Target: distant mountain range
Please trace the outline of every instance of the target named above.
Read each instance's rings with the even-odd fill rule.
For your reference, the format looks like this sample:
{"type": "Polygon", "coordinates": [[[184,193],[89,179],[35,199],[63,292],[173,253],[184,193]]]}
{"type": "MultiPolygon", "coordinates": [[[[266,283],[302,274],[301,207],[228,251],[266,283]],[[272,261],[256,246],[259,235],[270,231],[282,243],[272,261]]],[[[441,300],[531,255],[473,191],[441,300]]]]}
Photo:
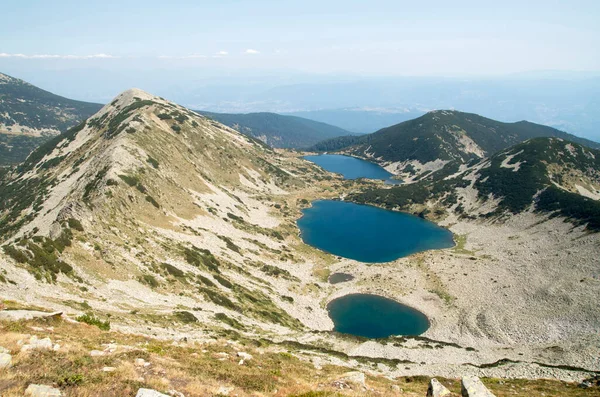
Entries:
{"type": "Polygon", "coordinates": [[[600,149],[600,144],[553,128],[525,121],[513,123],[503,123],[474,114],[455,111],[440,110],[430,112],[420,117],[378,131],[369,135],[339,137],[321,142],[309,149],[315,151],[339,151],[356,156],[371,159],[385,166],[390,171],[406,179],[417,179],[420,175],[440,169],[447,163],[451,161],[466,163],[474,159],[481,159],[528,139],[539,137],[556,137],[575,142],[593,148],[600,149]]]}
{"type": "Polygon", "coordinates": [[[328,124],[299,117],[266,112],[242,114],[217,113],[202,111],[197,112],[232,128],[240,132],[254,137],[275,148],[305,148],[325,139],[352,134],[351,132],[328,124]]]}
{"type": "Polygon", "coordinates": [[[505,122],[527,120],[549,126],[600,142],[600,97],[600,77],[598,73],[576,72],[551,72],[537,71],[525,74],[474,78],[463,77],[447,78],[440,77],[398,76],[371,77],[298,74],[283,72],[227,74],[226,78],[212,76],[200,76],[196,67],[169,73],[159,69],[142,73],[134,70],[117,73],[84,67],[67,70],[11,70],[11,74],[25,77],[43,87],[67,97],[78,98],[94,102],[106,103],[117,93],[130,86],[138,86],[185,105],[189,108],[224,113],[274,112],[308,118],[334,125],[352,132],[368,133],[407,120],[390,118],[403,115],[399,111],[412,113],[409,118],[419,117],[425,111],[436,109],[455,109],[483,115],[505,122]]]}
{"type": "Polygon", "coordinates": [[[72,100],[51,93],[34,86],[22,80],[0,73],[0,165],[21,162],[35,148],[47,140],[84,120],[99,110],[103,105],[72,100]]]}
{"type": "MultiPolygon", "coordinates": [[[[0,73],[0,166],[21,163],[36,148],[53,137],[86,119],[98,111],[104,105],[73,100],[56,95],[16,78],[0,73]]],[[[273,147],[294,149],[308,147],[322,140],[338,136],[353,134],[341,128],[305,118],[268,113],[232,114],[199,111],[198,113],[220,122],[245,134],[256,138],[273,147]]]]}
{"type": "Polygon", "coordinates": [[[424,114],[426,112],[413,109],[400,110],[394,109],[377,109],[355,108],[346,108],[342,109],[328,109],[294,112],[285,114],[296,116],[326,123],[342,128],[353,133],[371,133],[385,127],[416,118],[424,114]]]}

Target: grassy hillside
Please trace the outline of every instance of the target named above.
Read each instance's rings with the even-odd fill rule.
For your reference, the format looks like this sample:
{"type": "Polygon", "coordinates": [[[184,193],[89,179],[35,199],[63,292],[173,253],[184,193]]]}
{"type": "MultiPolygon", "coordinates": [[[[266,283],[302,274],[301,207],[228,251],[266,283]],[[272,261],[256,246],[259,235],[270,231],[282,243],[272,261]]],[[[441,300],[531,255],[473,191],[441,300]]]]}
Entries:
{"type": "Polygon", "coordinates": [[[524,121],[513,123],[504,123],[473,114],[454,111],[433,111],[415,119],[401,123],[355,139],[350,138],[336,139],[318,143],[310,149],[320,151],[331,151],[344,150],[360,156],[371,156],[385,162],[417,161],[422,164],[438,160],[466,162],[474,158],[482,158],[528,139],[539,137],[557,137],[579,143],[592,148],[600,148],[600,144],[548,127],[524,121]]]}
{"type": "Polygon", "coordinates": [[[73,100],[56,95],[41,89],[21,80],[0,73],[0,165],[22,162],[30,152],[50,137],[75,125],[98,111],[103,105],[73,100]]]}
{"type": "Polygon", "coordinates": [[[197,112],[228,126],[235,129],[240,132],[262,140],[270,146],[278,148],[305,148],[325,139],[347,135],[351,135],[351,133],[341,128],[324,123],[294,116],[286,116],[273,113],[260,113],[238,114],[215,113],[207,112],[197,112]]]}
{"type": "MultiPolygon", "coordinates": [[[[133,396],[141,388],[149,388],[172,395],[199,396],[222,396],[226,393],[241,397],[263,395],[301,397],[372,396],[391,397],[400,395],[408,397],[425,397],[430,377],[416,376],[388,377],[367,373],[364,384],[347,380],[349,368],[339,364],[317,369],[311,362],[319,353],[297,343],[275,342],[268,339],[250,340],[233,331],[222,331],[206,342],[184,340],[176,342],[134,334],[103,330],[86,324],[73,324],[58,317],[14,322],[0,321],[0,344],[17,353],[21,347],[17,341],[30,339],[32,333],[39,338],[50,337],[52,341],[60,341],[59,351],[43,350],[15,354],[12,368],[0,372],[0,383],[4,396],[22,396],[29,383],[51,384],[69,396],[133,396]],[[249,357],[240,364],[239,352],[249,357]],[[93,357],[89,353],[93,350],[101,354],[93,357]]],[[[535,396],[542,395],[566,397],[586,396],[593,397],[600,396],[600,388],[594,387],[584,391],[574,383],[545,379],[536,380],[484,378],[483,383],[497,396],[535,396]]],[[[461,389],[459,379],[438,378],[440,382],[458,396],[461,389]]],[[[380,360],[376,358],[357,357],[368,365],[376,366],[380,360]]],[[[191,326],[173,316],[171,324],[180,328],[191,326]]],[[[8,307],[16,307],[13,302],[5,302],[8,307]]]]}

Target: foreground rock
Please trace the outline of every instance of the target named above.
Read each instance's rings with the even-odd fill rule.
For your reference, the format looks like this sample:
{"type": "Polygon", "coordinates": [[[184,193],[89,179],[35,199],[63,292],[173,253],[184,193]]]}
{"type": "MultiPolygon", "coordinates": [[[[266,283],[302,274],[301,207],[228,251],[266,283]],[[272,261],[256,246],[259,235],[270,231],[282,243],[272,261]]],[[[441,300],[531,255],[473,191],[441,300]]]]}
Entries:
{"type": "Polygon", "coordinates": [[[485,386],[478,377],[474,376],[467,376],[462,378],[461,383],[461,392],[463,397],[495,397],[485,386]]]}
{"type": "Polygon", "coordinates": [[[234,390],[234,388],[232,387],[228,387],[222,386],[217,390],[217,394],[220,395],[228,396],[230,392],[234,390]]]}
{"type": "Polygon", "coordinates": [[[159,392],[152,389],[148,389],[143,388],[139,389],[136,395],[136,397],[171,397],[167,395],[159,392]]]}
{"type": "Polygon", "coordinates": [[[61,390],[45,385],[30,384],[27,388],[25,392],[25,396],[38,397],[61,397],[62,395],[61,390]]]}
{"type": "Polygon", "coordinates": [[[0,369],[6,368],[10,368],[12,365],[12,357],[10,354],[6,353],[0,353],[0,369]]]}
{"type": "Polygon", "coordinates": [[[27,320],[31,320],[37,318],[50,318],[55,317],[57,318],[62,316],[62,312],[55,312],[51,313],[39,311],[23,310],[5,310],[0,312],[0,320],[13,321],[27,320]]]}
{"type": "Polygon", "coordinates": [[[50,350],[54,349],[54,345],[52,343],[51,339],[49,338],[38,339],[37,336],[32,336],[30,339],[28,344],[24,344],[21,348],[21,351],[24,352],[32,350],[50,350]]]}
{"type": "Polygon", "coordinates": [[[353,389],[352,385],[361,387],[366,390],[365,374],[361,372],[357,371],[353,371],[351,372],[344,373],[342,378],[333,382],[334,386],[340,389],[353,389]]]}
{"type": "Polygon", "coordinates": [[[436,379],[432,378],[430,381],[427,393],[427,397],[441,397],[450,396],[452,393],[443,385],[436,379]]]}

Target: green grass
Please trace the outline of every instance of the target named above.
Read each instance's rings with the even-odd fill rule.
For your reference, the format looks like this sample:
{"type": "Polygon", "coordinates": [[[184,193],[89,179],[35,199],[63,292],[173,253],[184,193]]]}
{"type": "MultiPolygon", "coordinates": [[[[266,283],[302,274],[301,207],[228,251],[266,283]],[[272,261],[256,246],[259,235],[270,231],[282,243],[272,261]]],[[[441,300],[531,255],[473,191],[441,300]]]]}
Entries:
{"type": "Polygon", "coordinates": [[[107,319],[107,321],[103,321],[98,318],[92,314],[91,313],[87,313],[77,317],[76,320],[87,324],[95,326],[104,331],[109,331],[110,329],[110,323],[107,319]]]}
{"type": "Polygon", "coordinates": [[[230,317],[223,313],[216,313],[215,316],[216,319],[225,323],[229,325],[233,328],[240,330],[246,330],[246,327],[244,326],[238,321],[230,317]]]}
{"type": "Polygon", "coordinates": [[[191,313],[187,311],[178,311],[174,313],[174,315],[175,319],[185,324],[196,323],[198,322],[198,319],[191,313]]]}
{"type": "Polygon", "coordinates": [[[454,238],[456,245],[453,249],[454,252],[458,254],[467,255],[475,255],[475,252],[470,250],[465,249],[465,248],[467,241],[467,235],[455,235],[454,238]]]}
{"type": "Polygon", "coordinates": [[[185,273],[183,271],[176,267],[170,264],[166,263],[162,263],[161,265],[164,270],[169,274],[175,277],[184,277],[185,273]]]}

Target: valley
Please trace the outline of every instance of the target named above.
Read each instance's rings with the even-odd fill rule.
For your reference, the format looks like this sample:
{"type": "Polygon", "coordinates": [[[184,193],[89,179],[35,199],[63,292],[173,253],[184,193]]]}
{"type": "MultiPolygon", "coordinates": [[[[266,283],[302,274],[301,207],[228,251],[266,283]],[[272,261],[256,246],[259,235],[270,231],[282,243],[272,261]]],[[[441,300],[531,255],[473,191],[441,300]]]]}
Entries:
{"type": "MultiPolygon", "coordinates": [[[[348,179],[328,172],[303,158],[306,153],[270,148],[262,142],[144,91],[134,89],[124,92],[82,124],[34,151],[28,160],[4,174],[0,185],[2,246],[0,292],[6,306],[61,312],[71,320],[85,314],[110,322],[111,332],[78,349],[94,349],[118,334],[120,338],[148,338],[161,346],[172,341],[183,349],[209,343],[249,346],[266,343],[278,354],[285,353],[321,375],[331,368],[365,372],[375,377],[396,378],[426,376],[449,378],[471,375],[492,378],[552,379],[575,382],[600,372],[597,326],[600,322],[597,299],[600,294],[597,263],[600,252],[594,218],[562,211],[551,199],[552,211],[536,211],[533,202],[537,189],[520,208],[493,195],[499,187],[486,185],[485,173],[499,169],[507,179],[534,164],[532,156],[518,167],[520,150],[530,150],[527,145],[502,151],[495,157],[449,165],[394,187],[380,180],[348,179]],[[333,255],[304,243],[296,222],[321,201],[362,207],[336,199],[414,213],[447,229],[446,245],[426,247],[368,263],[333,255]],[[370,339],[335,332],[328,305],[336,299],[355,294],[374,294],[422,312],[430,326],[419,336],[392,336],[370,339]],[[350,274],[353,279],[333,284],[327,279],[334,273],[350,274]]],[[[595,195],[598,175],[592,165],[597,152],[556,138],[532,143],[546,145],[540,153],[561,152],[553,161],[551,180],[573,192],[578,186],[595,195]],[[571,154],[577,167],[562,162],[571,154]]],[[[4,342],[15,344],[16,334],[28,333],[28,322],[5,326],[4,342]]],[[[383,231],[388,243],[405,238],[390,226],[383,231]]],[[[534,187],[550,185],[545,172],[534,187]]],[[[244,396],[257,389],[236,385],[244,396]]],[[[192,388],[188,380],[180,389],[192,388]]]]}

